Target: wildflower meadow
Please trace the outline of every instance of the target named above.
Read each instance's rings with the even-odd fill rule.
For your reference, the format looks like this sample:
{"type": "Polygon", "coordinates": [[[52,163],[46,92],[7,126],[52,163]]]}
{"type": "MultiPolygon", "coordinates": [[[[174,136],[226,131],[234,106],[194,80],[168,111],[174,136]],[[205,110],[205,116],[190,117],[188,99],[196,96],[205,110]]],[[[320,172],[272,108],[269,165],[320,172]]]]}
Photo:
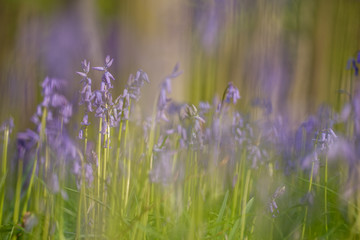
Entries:
{"type": "MultiPolygon", "coordinates": [[[[360,239],[360,53],[358,44],[347,44],[354,49],[334,51],[332,57],[340,56],[328,71],[339,79],[316,82],[326,65],[310,54],[303,54],[308,46],[298,37],[299,51],[296,56],[303,61],[277,59],[292,49],[280,44],[293,44],[286,36],[281,38],[276,23],[284,21],[283,29],[309,27],[300,13],[292,18],[293,9],[316,9],[318,16],[322,16],[321,7],[317,8],[308,1],[276,1],[269,3],[233,0],[229,1],[215,1],[210,7],[199,2],[185,5],[185,9],[193,9],[194,29],[189,30],[192,36],[191,63],[171,58],[157,71],[145,69],[139,61],[127,70],[118,70],[128,64],[115,50],[123,35],[109,34],[109,40],[99,55],[83,53],[74,66],[67,68],[68,60],[61,62],[61,56],[70,56],[77,47],[70,51],[60,50],[68,43],[65,39],[79,23],[70,17],[65,18],[60,44],[44,50],[38,45],[33,46],[35,52],[29,59],[45,59],[45,67],[23,66],[18,73],[25,72],[23,84],[17,85],[14,71],[8,72],[9,83],[1,82],[3,97],[0,128],[0,239],[110,239],[326,239],[360,239]],[[269,38],[247,51],[240,43],[243,36],[235,31],[238,27],[245,31],[253,27],[269,38]],[[275,19],[282,12],[283,19],[272,22],[272,29],[277,33],[269,33],[246,13],[264,10],[275,19]],[[295,68],[311,59],[323,68],[310,67],[314,83],[307,82],[305,72],[298,73],[295,68]],[[247,52],[247,61],[232,61],[230,51],[247,52]],[[36,99],[36,103],[29,101],[11,108],[18,99],[36,99]],[[300,101],[302,94],[311,99],[306,104],[300,101]],[[37,51],[49,54],[50,58],[37,56],[37,51]],[[58,66],[65,77],[56,75],[58,66]],[[219,38],[222,29],[227,37],[219,38]],[[282,39],[278,46],[273,39],[282,39]],[[274,45],[266,48],[268,40],[274,45]],[[292,96],[295,100],[287,105],[292,96]]],[[[79,3],[81,13],[88,6],[99,7],[105,29],[113,8],[130,10],[115,12],[121,15],[121,24],[129,35],[144,18],[157,25],[151,9],[136,22],[126,22],[127,17],[146,12],[134,10],[142,4],[127,5],[123,3],[79,3]]],[[[360,5],[344,5],[338,1],[330,1],[329,8],[343,12],[336,15],[335,26],[353,8],[360,9],[360,5]]],[[[97,24],[90,23],[77,38],[69,38],[69,44],[80,40],[80,35],[89,37],[97,24]]],[[[101,37],[93,37],[88,46],[91,51],[101,37]]],[[[153,45],[149,48],[165,47],[172,44],[165,41],[153,45]]],[[[16,5],[6,4],[3,17],[16,5]]],[[[45,13],[58,6],[37,4],[45,8],[45,13]]],[[[141,33],[134,33],[133,42],[141,41],[141,33]]],[[[160,61],[155,53],[145,62],[160,61]]],[[[26,5],[22,11],[41,11],[26,5]]],[[[27,26],[41,34],[35,23],[27,26]]],[[[260,16],[259,22],[267,19],[265,14],[260,16]]],[[[323,22],[318,20],[319,28],[323,29],[323,22]]],[[[253,40],[261,39],[254,33],[253,40]]],[[[124,55],[128,54],[125,48],[121,48],[124,55]]],[[[354,42],[360,40],[353,34],[354,42]]],[[[9,58],[10,65],[16,60],[9,58]]],[[[114,23],[110,29],[119,27],[114,23]]],[[[86,19],[91,22],[91,13],[86,19]]],[[[50,38],[54,43],[58,37],[50,38]]]]}

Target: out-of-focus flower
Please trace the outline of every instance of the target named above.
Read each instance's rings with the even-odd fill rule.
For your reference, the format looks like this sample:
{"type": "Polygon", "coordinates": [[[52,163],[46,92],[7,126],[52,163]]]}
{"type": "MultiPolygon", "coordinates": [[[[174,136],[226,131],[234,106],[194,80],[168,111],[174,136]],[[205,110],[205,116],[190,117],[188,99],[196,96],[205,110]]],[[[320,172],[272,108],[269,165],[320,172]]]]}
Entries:
{"type": "Polygon", "coordinates": [[[84,126],[89,126],[90,124],[88,121],[88,113],[85,113],[85,114],[81,123],[80,124],[84,126]]]}
{"type": "Polygon", "coordinates": [[[259,107],[259,108],[263,109],[265,116],[267,116],[271,114],[272,112],[272,105],[270,100],[269,99],[265,99],[257,98],[252,101],[252,105],[255,107],[259,107]]]}
{"type": "Polygon", "coordinates": [[[325,129],[317,133],[316,132],[315,139],[313,139],[313,140],[317,146],[318,147],[323,151],[328,149],[329,145],[333,143],[336,139],[337,137],[333,130],[330,127],[329,129],[325,129]]]}
{"type": "Polygon", "coordinates": [[[285,186],[281,186],[283,187],[278,187],[271,198],[269,202],[269,210],[273,217],[276,217],[278,213],[279,215],[279,210],[276,201],[277,199],[284,194],[285,190],[285,186]]]}
{"type": "Polygon", "coordinates": [[[302,160],[301,165],[302,169],[309,171],[311,171],[312,165],[313,164],[314,164],[313,169],[313,174],[315,177],[318,173],[318,172],[320,165],[320,161],[318,156],[318,152],[316,151],[313,152],[309,154],[302,160]]]}
{"type": "Polygon", "coordinates": [[[113,86],[111,83],[111,80],[115,80],[115,79],[112,74],[108,71],[108,68],[112,65],[113,61],[113,59],[111,59],[109,55],[108,55],[105,60],[105,65],[102,67],[93,67],[94,70],[102,71],[104,72],[102,77],[101,90],[102,92],[106,92],[110,89],[114,87],[113,86]]]}
{"type": "Polygon", "coordinates": [[[228,85],[225,96],[224,101],[227,103],[233,102],[233,104],[237,104],[236,103],[240,98],[240,94],[238,88],[235,87],[232,82],[229,82],[228,85]]]}
{"type": "Polygon", "coordinates": [[[157,118],[165,121],[169,121],[165,113],[168,104],[171,100],[167,95],[171,93],[171,80],[179,76],[182,72],[178,70],[179,66],[180,65],[176,64],[171,74],[166,77],[161,84],[160,89],[160,93],[158,98],[157,107],[157,118]]]}
{"type": "Polygon", "coordinates": [[[267,161],[268,160],[268,156],[267,152],[264,148],[260,148],[259,146],[253,144],[249,144],[247,147],[248,151],[248,155],[247,156],[250,161],[251,159],[252,164],[252,168],[258,168],[258,164],[261,163],[261,164],[267,161]]]}
{"type": "Polygon", "coordinates": [[[131,74],[129,77],[126,88],[130,97],[135,100],[139,100],[140,96],[140,90],[144,83],[150,83],[148,76],[144,71],[140,69],[140,70],[137,71],[136,75],[131,74]]]}
{"type": "Polygon", "coordinates": [[[10,117],[10,118],[4,121],[0,126],[0,132],[2,132],[6,130],[7,129],[8,129],[10,133],[11,133],[14,127],[14,121],[12,117],[10,117]]]}
{"type": "MultiPolygon", "coordinates": [[[[347,70],[349,70],[353,69],[354,71],[355,76],[358,76],[359,74],[359,69],[357,65],[357,60],[356,60],[353,58],[352,58],[348,60],[347,66],[347,70]]],[[[356,58],[359,59],[359,56],[356,58]]]]}
{"type": "Polygon", "coordinates": [[[60,115],[62,116],[64,123],[68,123],[70,118],[72,115],[72,106],[71,104],[67,104],[63,106],[62,106],[60,110],[60,115]]]}
{"type": "Polygon", "coordinates": [[[175,172],[174,170],[173,172],[173,152],[165,151],[159,153],[159,157],[156,157],[153,168],[149,174],[150,181],[154,183],[160,183],[164,185],[168,185],[180,178],[181,173],[181,169],[178,165],[175,172]]]}
{"type": "Polygon", "coordinates": [[[295,152],[297,155],[302,157],[306,155],[311,152],[314,147],[313,141],[312,140],[314,137],[316,129],[318,125],[318,122],[316,117],[310,116],[307,121],[303,122],[300,126],[296,132],[295,137],[295,152]]]}

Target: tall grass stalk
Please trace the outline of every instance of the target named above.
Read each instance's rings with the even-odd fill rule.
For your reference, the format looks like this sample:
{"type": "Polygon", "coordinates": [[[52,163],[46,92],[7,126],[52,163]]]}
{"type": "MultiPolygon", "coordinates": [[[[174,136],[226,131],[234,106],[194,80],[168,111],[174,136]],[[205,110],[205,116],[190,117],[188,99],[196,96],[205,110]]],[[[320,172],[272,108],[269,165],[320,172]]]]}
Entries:
{"type": "MultiPolygon", "coordinates": [[[[30,177],[29,186],[28,186],[24,202],[23,210],[22,211],[22,217],[27,211],[28,207],[28,203],[30,199],[34,182],[34,181],[36,177],[36,171],[38,163],[39,154],[40,148],[43,143],[45,135],[46,123],[47,114],[47,110],[45,107],[41,118],[41,127],[39,137],[40,137],[36,147],[35,156],[30,177]]],[[[37,213],[38,209],[38,199],[34,199],[34,209],[37,213]]],[[[36,198],[37,195],[35,193],[35,198],[36,198]]]]}
{"type": "MultiPolygon", "coordinates": [[[[312,162],[310,174],[309,186],[308,187],[307,196],[306,198],[310,197],[311,192],[313,183],[313,175],[315,162],[313,160],[312,162]]],[[[301,239],[304,239],[305,235],[306,226],[307,224],[308,206],[308,202],[306,202],[305,213],[304,212],[303,226],[302,230],[301,239]]],[[[308,201],[308,199],[305,200],[308,201]]]]}
{"type": "MultiPolygon", "coordinates": [[[[329,233],[328,232],[328,198],[327,192],[328,180],[328,158],[326,155],[325,160],[325,165],[324,182],[324,207],[325,225],[325,233],[329,233]]],[[[326,234],[326,239],[328,239],[328,235],[326,234]]]]}
{"type": "Polygon", "coordinates": [[[23,159],[19,159],[17,170],[17,178],[15,192],[14,213],[13,211],[13,223],[16,224],[18,223],[19,219],[20,208],[21,196],[22,181],[23,165],[23,159]]]}
{"type": "Polygon", "coordinates": [[[242,198],[242,202],[241,219],[240,237],[240,239],[244,239],[245,230],[246,216],[246,207],[248,195],[249,187],[250,183],[251,171],[250,169],[248,170],[247,171],[246,176],[244,193],[242,198]]]}
{"type": "Polygon", "coordinates": [[[3,212],[5,195],[6,191],[6,185],[7,171],[7,156],[9,137],[9,129],[7,126],[4,131],[4,139],[2,155],[1,173],[0,184],[0,227],[2,224],[3,212]]]}
{"type": "MultiPolygon", "coordinates": [[[[102,172],[102,160],[101,153],[102,133],[101,135],[102,127],[102,118],[100,118],[99,121],[99,128],[96,151],[97,155],[97,162],[98,160],[97,169],[97,174],[95,180],[97,191],[96,199],[100,200],[100,202],[102,197],[101,193],[103,181],[102,172]]],[[[95,222],[96,226],[99,227],[100,230],[102,226],[102,219],[103,221],[102,213],[103,213],[100,205],[97,205],[96,217],[97,219],[95,222]]]]}

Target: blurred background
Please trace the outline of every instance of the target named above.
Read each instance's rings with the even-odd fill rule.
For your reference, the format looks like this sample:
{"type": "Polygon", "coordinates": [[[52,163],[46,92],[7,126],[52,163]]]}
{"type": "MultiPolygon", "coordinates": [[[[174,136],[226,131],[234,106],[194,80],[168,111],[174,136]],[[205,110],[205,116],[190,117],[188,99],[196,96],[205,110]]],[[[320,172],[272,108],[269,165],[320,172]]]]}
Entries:
{"type": "MultiPolygon", "coordinates": [[[[172,98],[180,102],[212,101],[214,94],[221,96],[230,80],[239,88],[242,98],[238,107],[245,110],[250,107],[253,100],[257,98],[272,102],[273,114],[284,114],[294,121],[303,121],[306,115],[314,113],[321,103],[327,103],[339,110],[347,97],[338,93],[339,89],[351,90],[352,70],[345,70],[348,59],[355,56],[360,46],[360,0],[170,0],[80,0],[76,1],[70,0],[0,0],[0,120],[12,115],[20,131],[31,124],[29,120],[41,99],[40,84],[46,76],[65,79],[68,83],[65,95],[73,102],[75,113],[79,101],[80,77],[74,73],[81,70],[80,60],[88,59],[92,66],[101,66],[106,55],[110,55],[115,59],[111,71],[116,78],[114,96],[121,92],[130,74],[140,68],[147,72],[152,83],[143,89],[141,105],[144,112],[150,115],[157,90],[162,79],[179,63],[183,74],[173,81],[172,98]]],[[[92,74],[94,86],[100,86],[100,75],[92,74]]]]}

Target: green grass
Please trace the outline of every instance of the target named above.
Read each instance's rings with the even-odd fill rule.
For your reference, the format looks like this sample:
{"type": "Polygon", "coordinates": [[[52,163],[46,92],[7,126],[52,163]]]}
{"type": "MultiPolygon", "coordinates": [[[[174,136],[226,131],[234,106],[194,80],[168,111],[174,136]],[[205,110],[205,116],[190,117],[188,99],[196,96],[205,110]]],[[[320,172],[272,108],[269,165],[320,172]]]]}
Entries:
{"type": "MultiPolygon", "coordinates": [[[[315,169],[317,162],[312,161],[309,169],[303,169],[293,149],[291,159],[281,156],[274,145],[265,141],[266,129],[257,127],[250,111],[249,123],[255,131],[242,145],[234,141],[229,133],[236,106],[225,102],[228,87],[223,95],[219,113],[214,109],[203,116],[206,120],[203,124],[196,106],[187,106],[187,118],[175,117],[169,122],[158,121],[156,101],[146,137],[139,122],[123,119],[118,127],[109,128],[105,135],[100,133],[103,119],[85,128],[84,140],[80,141],[76,153],[81,162],[81,173],[78,177],[73,174],[73,165],[56,154],[49,141],[47,133],[47,108],[43,110],[39,139],[31,154],[14,162],[11,169],[8,163],[8,153],[9,137],[15,138],[8,127],[4,130],[0,188],[0,239],[190,239],[354,239],[360,237],[359,200],[357,191],[352,191],[357,178],[348,174],[350,168],[358,167],[349,165],[344,157],[330,161],[326,152],[319,154],[319,169],[315,169]],[[180,123],[188,132],[188,139],[193,139],[185,147],[181,146],[182,137],[178,134],[168,134],[164,131],[174,127],[180,123]],[[198,145],[199,136],[206,133],[218,120],[220,123],[211,141],[198,145]],[[97,156],[97,163],[87,155],[88,142],[94,142],[93,154],[97,156]],[[255,165],[252,149],[266,150],[255,165]],[[54,190],[51,180],[54,172],[59,179],[59,191],[54,190]],[[294,161],[294,167],[289,173],[285,174],[286,161],[294,161]],[[85,166],[92,167],[93,180],[89,182],[85,166]],[[112,144],[104,145],[110,139],[112,144]],[[200,129],[195,127],[200,123],[200,129]]],[[[344,135],[348,140],[353,137],[344,135]]],[[[61,137],[63,126],[59,132],[61,137]]],[[[314,148],[318,144],[318,136],[314,148]]]]}

